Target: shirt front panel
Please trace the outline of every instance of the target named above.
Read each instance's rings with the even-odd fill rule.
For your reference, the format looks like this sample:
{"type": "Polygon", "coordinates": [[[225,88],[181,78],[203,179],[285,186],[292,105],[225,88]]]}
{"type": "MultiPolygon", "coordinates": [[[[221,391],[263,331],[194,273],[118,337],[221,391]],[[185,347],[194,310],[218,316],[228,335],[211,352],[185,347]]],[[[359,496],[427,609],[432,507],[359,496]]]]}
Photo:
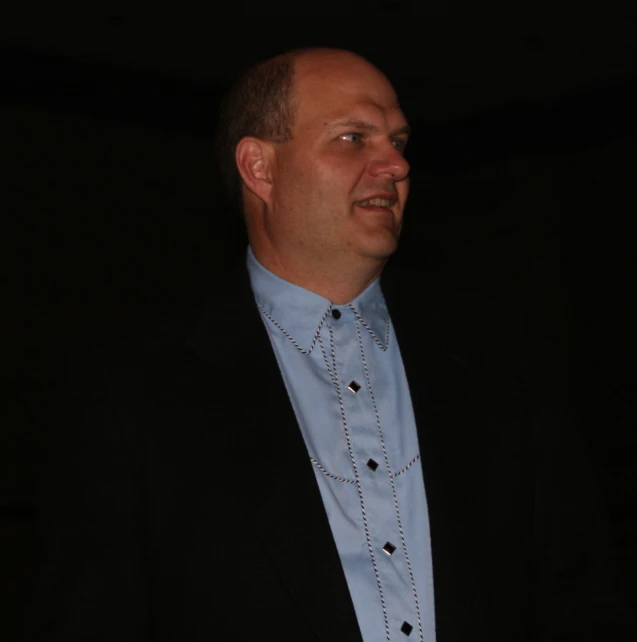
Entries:
{"type": "Polygon", "coordinates": [[[248,261],[252,287],[312,463],[363,637],[366,642],[409,639],[435,640],[434,599],[428,515],[414,418],[409,391],[397,340],[377,281],[348,305],[335,306],[325,298],[283,281],[263,268],[249,252],[248,261]]]}

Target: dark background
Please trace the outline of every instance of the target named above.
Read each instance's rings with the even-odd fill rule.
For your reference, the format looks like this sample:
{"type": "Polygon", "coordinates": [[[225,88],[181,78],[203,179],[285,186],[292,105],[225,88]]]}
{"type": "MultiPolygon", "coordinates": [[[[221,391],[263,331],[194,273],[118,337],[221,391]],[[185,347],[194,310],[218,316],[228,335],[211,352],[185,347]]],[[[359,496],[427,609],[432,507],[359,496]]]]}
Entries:
{"type": "Polygon", "coordinates": [[[634,221],[637,126],[637,10],[611,3],[530,3],[480,2],[441,0],[435,2],[327,0],[319,8],[294,9],[241,0],[221,8],[138,0],[82,3],[24,3],[5,12],[0,22],[1,151],[3,156],[1,257],[5,263],[1,335],[3,410],[0,445],[0,639],[18,641],[22,606],[30,572],[30,535],[41,442],[52,425],[51,390],[65,346],[119,334],[175,310],[213,286],[230,254],[245,249],[237,221],[222,208],[211,148],[218,98],[238,72],[251,62],[292,47],[316,44],[348,47],[367,56],[391,76],[415,132],[408,155],[412,168],[412,191],[400,260],[409,279],[432,279],[453,291],[473,293],[524,309],[556,364],[567,375],[564,383],[597,466],[613,528],[614,553],[625,594],[637,610],[637,488],[636,385],[634,221]]]}

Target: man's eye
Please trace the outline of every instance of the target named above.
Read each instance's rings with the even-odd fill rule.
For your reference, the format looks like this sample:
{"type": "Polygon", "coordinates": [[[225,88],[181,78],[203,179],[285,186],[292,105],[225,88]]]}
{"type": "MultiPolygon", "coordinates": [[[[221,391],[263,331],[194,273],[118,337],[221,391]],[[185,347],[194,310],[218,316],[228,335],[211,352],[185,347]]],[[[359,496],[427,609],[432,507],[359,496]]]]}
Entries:
{"type": "Polygon", "coordinates": [[[393,144],[399,152],[404,152],[407,144],[406,140],[399,139],[393,141],[393,144]]]}
{"type": "Polygon", "coordinates": [[[341,138],[345,140],[348,140],[354,143],[360,143],[362,140],[362,134],[358,133],[348,133],[342,135],[341,138]]]}

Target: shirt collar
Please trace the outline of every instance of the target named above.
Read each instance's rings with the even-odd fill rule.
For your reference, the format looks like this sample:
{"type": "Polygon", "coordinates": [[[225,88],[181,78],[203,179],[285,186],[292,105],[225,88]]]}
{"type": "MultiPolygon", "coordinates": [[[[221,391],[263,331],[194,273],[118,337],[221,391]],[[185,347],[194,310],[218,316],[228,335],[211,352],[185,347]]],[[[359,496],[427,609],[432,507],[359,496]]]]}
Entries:
{"type": "Polygon", "coordinates": [[[256,302],[262,313],[300,349],[304,352],[310,353],[316,342],[320,329],[333,308],[350,308],[381,349],[386,351],[389,334],[389,315],[378,278],[373,282],[360,294],[347,304],[337,306],[326,298],[278,277],[259,263],[249,246],[247,252],[247,265],[252,289],[256,302]]]}

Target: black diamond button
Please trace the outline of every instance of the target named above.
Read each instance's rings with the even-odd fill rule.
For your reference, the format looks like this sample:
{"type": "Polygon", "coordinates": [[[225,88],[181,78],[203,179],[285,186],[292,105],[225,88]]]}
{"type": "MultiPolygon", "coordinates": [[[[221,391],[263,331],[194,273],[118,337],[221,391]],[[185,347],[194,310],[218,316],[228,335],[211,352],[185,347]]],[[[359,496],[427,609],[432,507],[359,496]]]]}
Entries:
{"type": "Polygon", "coordinates": [[[366,465],[373,471],[377,471],[376,470],[378,467],[378,463],[372,459],[370,458],[367,463],[366,465]]]}
{"type": "Polygon", "coordinates": [[[333,318],[337,320],[341,318],[341,314],[340,310],[336,309],[334,309],[333,308],[332,313],[333,318]]]}
{"type": "Polygon", "coordinates": [[[409,636],[413,629],[413,628],[409,623],[405,621],[402,625],[400,630],[403,633],[407,636],[409,636]]]}
{"type": "Polygon", "coordinates": [[[388,555],[391,556],[396,549],[394,545],[389,542],[387,542],[384,546],[382,550],[388,555]]]}
{"type": "Polygon", "coordinates": [[[352,381],[348,386],[348,389],[355,394],[359,391],[361,387],[356,381],[352,381]]]}

